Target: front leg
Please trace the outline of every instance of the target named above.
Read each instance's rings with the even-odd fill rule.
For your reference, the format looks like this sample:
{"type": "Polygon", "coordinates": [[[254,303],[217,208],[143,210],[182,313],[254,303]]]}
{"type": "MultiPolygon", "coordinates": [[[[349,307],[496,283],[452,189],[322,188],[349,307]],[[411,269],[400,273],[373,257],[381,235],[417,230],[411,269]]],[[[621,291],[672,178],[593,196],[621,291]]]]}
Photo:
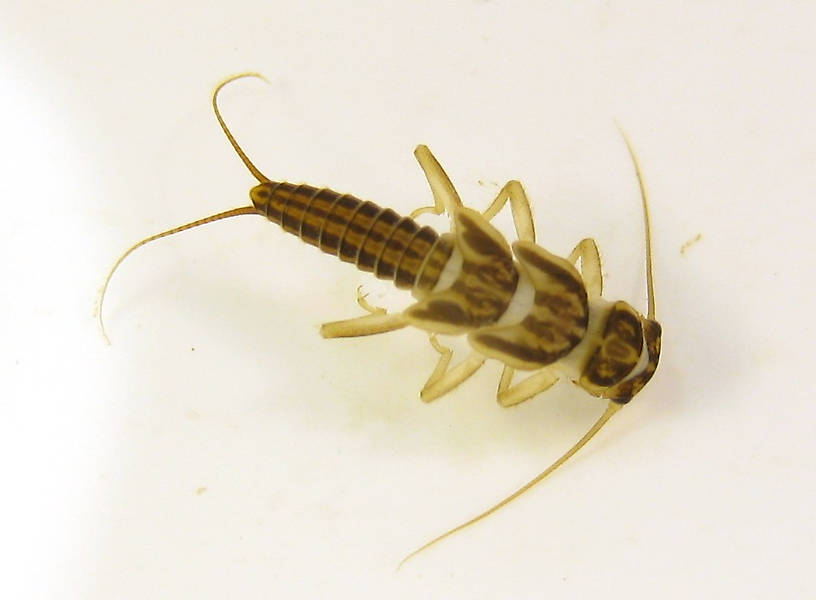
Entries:
{"type": "Polygon", "coordinates": [[[513,377],[516,370],[505,365],[501,378],[497,392],[497,400],[504,407],[513,406],[533,397],[538,394],[548,389],[558,381],[558,377],[545,368],[528,377],[515,385],[511,385],[513,377]]]}

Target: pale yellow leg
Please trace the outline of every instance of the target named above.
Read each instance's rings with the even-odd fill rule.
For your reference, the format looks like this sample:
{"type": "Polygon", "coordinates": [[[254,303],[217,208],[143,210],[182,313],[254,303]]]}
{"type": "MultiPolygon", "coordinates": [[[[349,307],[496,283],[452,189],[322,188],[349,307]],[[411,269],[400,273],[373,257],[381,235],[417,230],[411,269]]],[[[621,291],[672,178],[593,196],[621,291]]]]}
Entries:
{"type": "Polygon", "coordinates": [[[499,384],[497,391],[497,398],[510,387],[515,374],[515,369],[511,367],[505,365],[502,372],[499,384]]]}
{"type": "Polygon", "coordinates": [[[426,145],[420,145],[415,148],[414,154],[426,176],[434,198],[434,205],[418,208],[409,214],[412,219],[422,214],[429,213],[440,215],[446,212],[450,215],[454,214],[455,209],[462,206],[461,200],[452,183],[442,167],[426,145]]]}
{"type": "Polygon", "coordinates": [[[426,382],[424,388],[429,388],[441,378],[448,369],[453,354],[451,349],[439,343],[436,334],[430,334],[429,340],[434,349],[441,355],[436,366],[426,382]]]}
{"type": "Polygon", "coordinates": [[[356,300],[359,306],[368,312],[372,314],[377,314],[384,315],[388,312],[384,307],[376,307],[372,305],[366,300],[367,294],[362,294],[362,286],[358,286],[357,291],[357,298],[356,300]]]}
{"type": "Polygon", "coordinates": [[[409,325],[401,314],[370,314],[361,317],[325,323],[320,327],[320,334],[325,338],[351,337],[366,336],[397,330],[409,325]]]}
{"type": "MultiPolygon", "coordinates": [[[[445,213],[452,215],[456,207],[462,206],[462,202],[451,181],[435,157],[426,145],[419,145],[415,150],[414,154],[426,175],[434,197],[434,205],[419,208],[410,213],[411,219],[423,214],[430,213],[438,215],[445,213]]],[[[482,214],[489,222],[509,200],[518,237],[522,240],[535,241],[535,229],[529,200],[520,182],[512,179],[500,191],[489,207],[482,214]]]]}
{"type": "Polygon", "coordinates": [[[497,214],[509,200],[516,230],[519,240],[535,242],[535,230],[530,203],[520,182],[516,180],[511,180],[505,184],[489,207],[482,214],[489,222],[497,214]]]}
{"type": "Polygon", "coordinates": [[[357,290],[357,304],[370,314],[355,318],[326,323],[321,326],[320,333],[324,338],[353,337],[371,335],[397,330],[407,325],[401,314],[388,314],[385,308],[372,306],[366,299],[366,295],[362,293],[361,285],[357,290]]]}
{"type": "Polygon", "coordinates": [[[428,402],[436,399],[450,391],[460,384],[476,372],[485,361],[485,357],[474,352],[458,365],[449,370],[449,366],[452,358],[452,351],[438,342],[435,335],[430,335],[430,341],[432,345],[440,354],[440,358],[434,370],[422,390],[420,396],[423,401],[428,402]]]}
{"type": "Polygon", "coordinates": [[[587,291],[589,297],[592,298],[601,296],[603,285],[603,278],[600,258],[597,243],[591,238],[585,238],[579,242],[568,257],[568,261],[575,264],[580,257],[581,263],[581,272],[587,291]]]}
{"type": "Polygon", "coordinates": [[[515,373],[514,369],[506,366],[503,370],[497,393],[497,400],[504,407],[513,406],[533,397],[538,394],[550,388],[559,378],[555,375],[545,368],[526,378],[517,384],[511,386],[512,380],[515,373]]]}

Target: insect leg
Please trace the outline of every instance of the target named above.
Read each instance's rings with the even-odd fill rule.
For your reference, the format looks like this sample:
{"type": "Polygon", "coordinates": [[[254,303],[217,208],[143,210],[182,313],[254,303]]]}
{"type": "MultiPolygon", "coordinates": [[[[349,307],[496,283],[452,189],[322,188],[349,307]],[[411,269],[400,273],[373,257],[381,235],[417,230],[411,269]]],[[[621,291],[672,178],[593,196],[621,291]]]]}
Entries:
{"type": "MultiPolygon", "coordinates": [[[[463,205],[449,177],[426,145],[419,145],[415,150],[414,154],[426,175],[434,197],[434,205],[418,208],[410,214],[411,218],[415,218],[421,214],[430,213],[439,215],[445,212],[453,216],[454,209],[463,205]]],[[[506,202],[510,200],[516,230],[520,239],[531,241],[535,242],[535,233],[532,214],[529,201],[519,181],[512,180],[505,185],[491,204],[482,214],[489,221],[499,212],[506,202]]]]}
{"type": "Polygon", "coordinates": [[[497,392],[497,400],[503,407],[507,407],[515,405],[533,397],[538,394],[548,389],[557,382],[559,378],[546,368],[540,370],[515,385],[510,386],[516,370],[510,367],[505,367],[503,371],[499,386],[497,392]]]}
{"type": "Polygon", "coordinates": [[[581,263],[581,273],[589,298],[598,297],[602,294],[603,278],[598,247],[596,242],[591,238],[585,238],[578,243],[570,254],[567,260],[571,263],[577,264],[576,262],[580,257],[581,263]]]}
{"type": "Polygon", "coordinates": [[[511,180],[505,184],[491,204],[482,214],[489,221],[493,219],[509,199],[518,239],[535,242],[535,228],[530,203],[520,182],[516,180],[511,180]]]}
{"type": "Polygon", "coordinates": [[[359,306],[371,314],[375,314],[384,315],[388,312],[384,307],[377,307],[370,304],[366,299],[368,294],[362,294],[362,286],[358,286],[357,291],[357,302],[359,306]]]}
{"type": "Polygon", "coordinates": [[[422,214],[429,213],[440,215],[445,212],[452,216],[456,208],[462,206],[461,200],[452,183],[442,167],[426,145],[417,145],[414,154],[428,180],[434,199],[434,205],[418,208],[409,214],[412,219],[422,214]]]}
{"type": "Polygon", "coordinates": [[[434,349],[441,354],[437,364],[432,373],[429,377],[424,387],[427,388],[431,386],[442,377],[448,368],[453,354],[451,349],[440,344],[435,334],[429,335],[429,340],[434,349]]]}
{"type": "Polygon", "coordinates": [[[325,323],[321,325],[320,334],[325,338],[354,337],[371,335],[393,331],[404,327],[408,324],[401,314],[374,313],[355,318],[325,323]]]}
{"type": "Polygon", "coordinates": [[[426,402],[432,401],[450,391],[475,373],[485,361],[485,357],[477,353],[473,352],[463,361],[451,369],[449,367],[452,356],[452,351],[438,342],[435,335],[430,335],[430,341],[435,350],[440,353],[440,358],[434,370],[421,391],[421,399],[426,402]]]}
{"type": "Polygon", "coordinates": [[[357,287],[357,304],[370,314],[361,317],[326,323],[321,326],[320,334],[325,338],[352,337],[371,335],[392,331],[406,326],[407,324],[400,314],[388,314],[385,308],[372,306],[366,299],[367,294],[362,294],[362,286],[357,287]]]}

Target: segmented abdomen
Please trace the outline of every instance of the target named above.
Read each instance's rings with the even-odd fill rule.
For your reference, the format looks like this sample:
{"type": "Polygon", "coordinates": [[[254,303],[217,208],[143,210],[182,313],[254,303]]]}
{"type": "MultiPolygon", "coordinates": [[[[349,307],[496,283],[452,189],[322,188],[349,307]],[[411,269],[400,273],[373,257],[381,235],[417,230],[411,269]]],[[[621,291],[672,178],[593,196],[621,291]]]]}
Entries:
{"type": "Polygon", "coordinates": [[[453,249],[446,235],[441,237],[430,227],[418,225],[411,217],[402,217],[394,211],[346,194],[341,194],[330,189],[276,182],[265,182],[253,188],[250,194],[253,204],[270,220],[280,225],[285,231],[298,235],[303,241],[375,275],[379,278],[393,281],[399,289],[419,288],[431,290],[453,249]]]}

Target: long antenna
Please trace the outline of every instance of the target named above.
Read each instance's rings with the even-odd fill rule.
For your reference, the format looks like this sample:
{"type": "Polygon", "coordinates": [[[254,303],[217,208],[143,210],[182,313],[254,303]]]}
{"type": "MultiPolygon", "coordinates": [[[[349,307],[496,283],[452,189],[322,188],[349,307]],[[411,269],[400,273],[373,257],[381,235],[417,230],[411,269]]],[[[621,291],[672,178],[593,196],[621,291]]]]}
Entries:
{"type": "Polygon", "coordinates": [[[140,241],[129,248],[121,255],[113,265],[107,275],[100,291],[96,312],[100,328],[105,341],[110,344],[104,325],[102,312],[105,295],[112,276],[120,265],[133,251],[146,244],[161,238],[212,222],[232,217],[249,214],[260,214],[254,206],[248,206],[233,209],[197,220],[186,224],[151,236],[140,241]]]}
{"type": "Polygon", "coordinates": [[[635,168],[641,194],[644,218],[646,255],[646,267],[648,310],[648,318],[654,321],[655,315],[655,299],[653,279],[653,260],[651,238],[651,231],[650,218],[648,204],[648,195],[638,158],[631,142],[628,136],[619,123],[616,120],[616,125],[623,138],[635,168]]]}
{"type": "MultiPolygon", "coordinates": [[[[101,332],[106,342],[110,343],[105,329],[102,310],[106,291],[113,275],[122,262],[134,251],[140,247],[155,240],[196,227],[216,221],[236,216],[250,214],[262,214],[253,206],[237,208],[203,218],[148,237],[128,248],[117,260],[111,268],[106,277],[98,298],[96,313],[101,332]]],[[[249,77],[254,77],[269,82],[262,75],[252,72],[247,72],[232,76],[218,85],[212,95],[212,104],[215,115],[226,137],[249,171],[261,183],[269,182],[270,180],[264,176],[250,160],[235,139],[221,115],[217,101],[219,92],[228,84],[238,79],[249,77]]]]}
{"type": "Polygon", "coordinates": [[[217,102],[217,98],[220,91],[228,84],[234,81],[242,78],[251,77],[258,78],[268,83],[270,82],[259,73],[253,72],[246,72],[232,76],[225,80],[216,87],[212,97],[212,105],[217,119],[228,140],[247,168],[260,183],[265,183],[271,181],[266,177],[260,171],[251,161],[234,138],[221,115],[217,102]]]}
{"type": "Polygon", "coordinates": [[[556,470],[576,453],[597,434],[606,423],[623,405],[610,401],[605,411],[595,423],[577,443],[545,470],[514,492],[490,508],[473,518],[459,525],[436,537],[408,555],[399,563],[397,569],[401,568],[408,560],[444,539],[474,524],[492,514],[508,504],[539,483],[556,470]]]}

